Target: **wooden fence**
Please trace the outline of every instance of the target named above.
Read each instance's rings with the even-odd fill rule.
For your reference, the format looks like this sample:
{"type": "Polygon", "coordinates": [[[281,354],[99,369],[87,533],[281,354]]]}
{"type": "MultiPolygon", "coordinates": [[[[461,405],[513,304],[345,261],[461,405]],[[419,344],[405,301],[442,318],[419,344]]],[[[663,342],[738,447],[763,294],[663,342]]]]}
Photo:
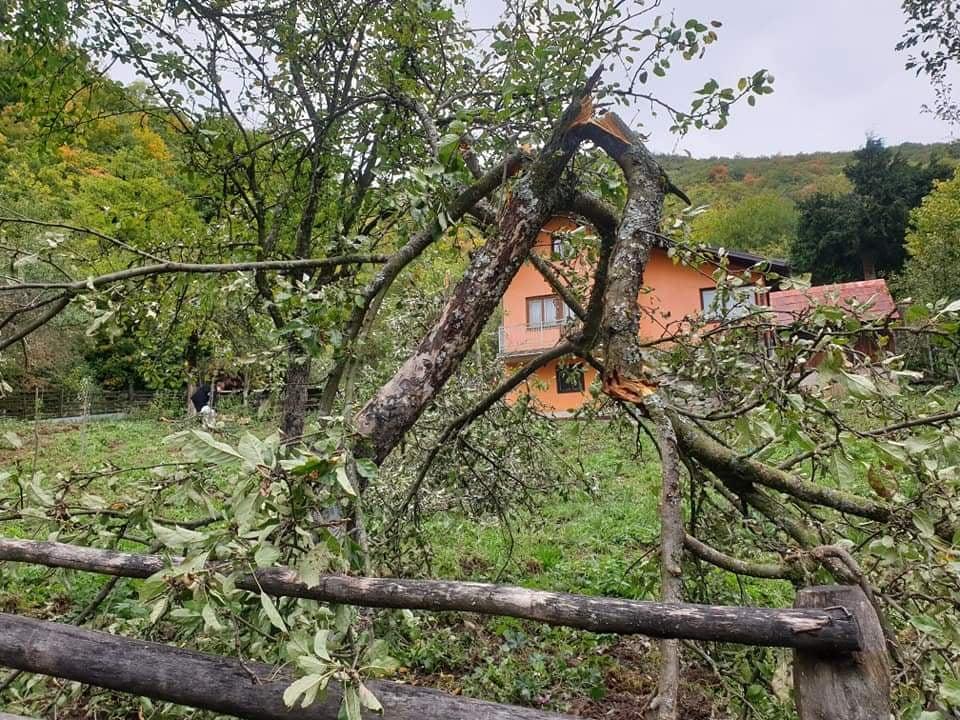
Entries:
{"type": "MultiPolygon", "coordinates": [[[[890,712],[890,674],[884,637],[878,618],[861,589],[854,586],[819,586],[800,590],[794,609],[781,609],[658,603],[573,595],[482,583],[329,576],[307,587],[290,568],[261,569],[236,585],[251,592],[373,607],[472,612],[521,618],[593,631],[786,647],[793,648],[795,696],[801,720],[888,720],[890,712]]],[[[335,720],[342,693],[332,682],[325,698],[306,709],[287,709],[281,696],[292,678],[270,667],[0,612],[0,665],[254,720],[335,720]]],[[[387,681],[369,683],[388,720],[562,720],[568,716],[470,699],[387,681]]],[[[133,578],[144,578],[180,559],[111,551],[52,542],[0,539],[0,559],[133,578]]]]}

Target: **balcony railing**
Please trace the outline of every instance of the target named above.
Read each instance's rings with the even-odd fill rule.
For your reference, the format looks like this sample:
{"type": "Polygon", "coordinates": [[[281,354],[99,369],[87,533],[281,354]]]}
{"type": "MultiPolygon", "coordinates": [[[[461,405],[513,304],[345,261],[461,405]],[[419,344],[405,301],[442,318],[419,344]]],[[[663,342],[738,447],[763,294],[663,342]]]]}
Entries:
{"type": "Polygon", "coordinates": [[[500,355],[521,355],[539,351],[553,347],[561,340],[562,332],[565,323],[553,323],[542,325],[501,325],[498,329],[498,347],[500,355]]]}

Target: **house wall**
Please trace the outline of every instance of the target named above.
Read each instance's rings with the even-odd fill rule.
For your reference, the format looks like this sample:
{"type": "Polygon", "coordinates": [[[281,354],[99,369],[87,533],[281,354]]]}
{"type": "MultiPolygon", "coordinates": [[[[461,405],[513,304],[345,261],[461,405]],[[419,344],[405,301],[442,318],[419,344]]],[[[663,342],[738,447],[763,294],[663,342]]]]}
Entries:
{"type": "MultiPolygon", "coordinates": [[[[701,312],[701,290],[716,287],[712,275],[716,267],[709,264],[696,268],[674,263],[664,250],[655,247],[651,253],[644,275],[644,290],[638,299],[641,309],[640,336],[648,341],[684,331],[684,318],[701,312]]],[[[507,369],[512,373],[537,352],[555,345],[561,338],[562,326],[532,329],[527,326],[527,299],[555,294],[538,270],[529,262],[523,264],[505,293],[502,303],[501,349],[508,356],[507,369]]],[[[540,370],[510,396],[515,398],[519,392],[532,393],[546,411],[570,411],[581,407],[590,397],[587,391],[597,374],[591,367],[585,369],[585,393],[557,393],[556,362],[551,362],[540,370]]],[[[547,222],[533,250],[549,258],[551,253],[553,232],[573,230],[577,225],[570,219],[558,217],[547,222]]],[[[591,268],[584,262],[574,260],[569,267],[588,278],[591,268]]],[[[738,271],[745,268],[731,263],[731,270],[738,271]]]]}
{"type": "MultiPolygon", "coordinates": [[[[584,372],[584,393],[560,393],[557,388],[557,368],[559,361],[552,361],[536,371],[525,383],[521,385],[508,396],[507,401],[512,403],[519,396],[523,394],[530,394],[535,400],[540,410],[547,412],[571,412],[578,409],[591,399],[589,392],[590,385],[597,379],[597,373],[592,367],[586,366],[584,372]]],[[[519,369],[523,362],[506,364],[508,376],[519,369]]]]}
{"type": "MultiPolygon", "coordinates": [[[[706,263],[696,269],[685,265],[675,264],[663,249],[655,248],[651,253],[644,275],[644,290],[638,299],[642,309],[640,335],[646,339],[655,339],[681,330],[684,317],[699,313],[701,309],[700,290],[716,287],[712,275],[716,267],[706,263]]],[[[532,351],[549,347],[559,341],[561,332],[559,327],[531,330],[527,328],[527,298],[556,294],[532,263],[524,263],[505,293],[502,304],[506,352],[532,351]]],[[[551,251],[551,232],[572,229],[573,222],[564,218],[554,218],[545,227],[533,250],[547,257],[551,251]]],[[[586,274],[590,269],[572,262],[571,266],[586,274]]],[[[731,270],[739,271],[745,268],[731,263],[731,270]]]]}

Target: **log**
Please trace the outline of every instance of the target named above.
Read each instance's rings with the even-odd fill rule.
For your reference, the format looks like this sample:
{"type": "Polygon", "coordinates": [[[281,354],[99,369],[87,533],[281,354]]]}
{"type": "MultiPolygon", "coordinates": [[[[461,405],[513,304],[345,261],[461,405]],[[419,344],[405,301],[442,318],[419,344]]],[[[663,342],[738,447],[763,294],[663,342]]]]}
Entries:
{"type": "MultiPolygon", "coordinates": [[[[336,720],[341,700],[341,688],[331,681],[325,697],[306,708],[287,709],[281,697],[293,676],[277,671],[272,666],[186,650],[162,644],[136,640],[62,624],[0,613],[0,664],[28,672],[39,673],[117,691],[253,720],[336,720]]],[[[367,685],[384,706],[384,715],[392,720],[573,720],[569,716],[473,700],[424,688],[383,681],[370,681],[367,685]]],[[[371,713],[364,713],[365,718],[377,717],[371,713]]]]}
{"type": "MultiPolygon", "coordinates": [[[[657,637],[811,649],[823,652],[847,652],[861,648],[857,623],[841,608],[813,609],[782,609],[704,605],[683,603],[674,604],[595,597],[484,583],[359,577],[332,575],[322,576],[318,584],[308,587],[291,568],[278,567],[258,570],[255,578],[248,576],[237,581],[237,587],[259,594],[261,589],[268,594],[371,607],[436,611],[460,611],[520,618],[601,633],[638,634],[657,637]]],[[[0,539],[0,559],[134,578],[146,578],[180,560],[156,555],[141,555],[52,542],[0,539]]]]}
{"type": "Polygon", "coordinates": [[[0,720],[34,720],[34,719],[19,715],[15,715],[2,712],[0,712],[0,720]]]}
{"type": "Polygon", "coordinates": [[[794,679],[796,703],[800,720],[885,720],[890,717],[890,703],[891,685],[888,656],[882,627],[875,611],[864,593],[858,586],[813,586],[797,593],[796,606],[804,608],[829,608],[842,607],[849,611],[859,624],[863,646],[860,651],[848,653],[833,653],[817,652],[810,649],[797,649],[794,660],[794,679]]]}

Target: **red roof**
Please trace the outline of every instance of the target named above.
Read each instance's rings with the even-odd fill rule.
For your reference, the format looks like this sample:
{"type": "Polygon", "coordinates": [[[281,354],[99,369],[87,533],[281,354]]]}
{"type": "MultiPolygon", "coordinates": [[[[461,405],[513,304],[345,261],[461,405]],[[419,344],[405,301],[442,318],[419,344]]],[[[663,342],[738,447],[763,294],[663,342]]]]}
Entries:
{"type": "Polygon", "coordinates": [[[884,279],[876,279],[829,285],[817,286],[802,290],[786,290],[769,292],[770,308],[775,311],[777,322],[782,325],[792,324],[813,305],[826,305],[840,307],[865,321],[898,316],[897,308],[884,279]]]}

